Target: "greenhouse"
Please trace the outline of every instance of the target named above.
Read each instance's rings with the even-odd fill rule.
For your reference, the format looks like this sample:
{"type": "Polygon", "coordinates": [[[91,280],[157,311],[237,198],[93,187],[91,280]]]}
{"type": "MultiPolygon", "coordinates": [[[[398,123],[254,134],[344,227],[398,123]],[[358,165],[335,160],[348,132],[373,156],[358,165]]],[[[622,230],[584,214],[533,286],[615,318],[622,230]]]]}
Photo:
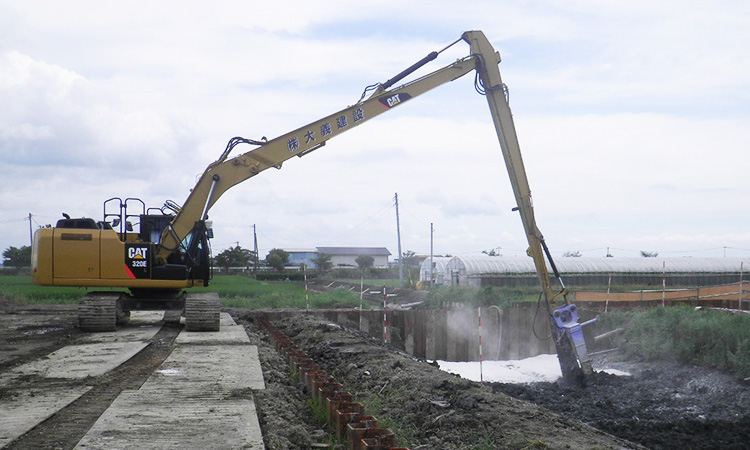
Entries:
{"type": "Polygon", "coordinates": [[[433,281],[432,285],[439,286],[445,285],[450,283],[449,273],[447,270],[447,264],[453,257],[435,257],[429,258],[428,256],[422,263],[420,267],[420,281],[423,283],[429,283],[431,275],[433,281]],[[432,258],[433,265],[432,272],[430,269],[430,262],[432,258]]]}
{"type": "MultiPolygon", "coordinates": [[[[656,257],[624,258],[565,257],[556,259],[555,263],[567,284],[582,285],[630,284],[661,285],[663,280],[669,286],[706,285],[737,282],[750,267],[742,258],[660,258],[656,257]]],[[[496,286],[533,285],[538,283],[533,260],[529,257],[456,256],[435,266],[436,273],[444,266],[445,272],[441,274],[445,285],[496,286]]],[[[422,272],[429,280],[429,259],[422,265],[422,272]]],[[[435,274],[436,284],[440,276],[435,274]]]]}

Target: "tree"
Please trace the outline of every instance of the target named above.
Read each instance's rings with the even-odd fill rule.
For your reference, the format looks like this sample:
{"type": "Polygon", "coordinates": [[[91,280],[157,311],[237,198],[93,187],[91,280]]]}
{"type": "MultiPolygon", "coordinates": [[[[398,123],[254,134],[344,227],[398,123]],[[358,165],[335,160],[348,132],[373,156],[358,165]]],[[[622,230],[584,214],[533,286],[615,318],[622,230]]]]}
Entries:
{"type": "Polygon", "coordinates": [[[371,267],[373,267],[374,263],[374,257],[373,257],[369,255],[359,255],[355,260],[360,269],[365,270],[371,267]]]}
{"type": "Polygon", "coordinates": [[[278,249],[274,248],[268,254],[266,258],[266,264],[280,272],[283,272],[285,266],[289,261],[289,253],[282,249],[278,249]]]}
{"type": "Polygon", "coordinates": [[[581,253],[578,251],[573,252],[569,251],[567,251],[561,256],[566,257],[581,257],[581,253]]]}
{"type": "Polygon", "coordinates": [[[483,250],[482,253],[487,255],[490,256],[501,256],[503,255],[499,253],[499,249],[501,248],[497,247],[499,248],[494,248],[488,251],[487,250],[483,250]]]}
{"type": "Polygon", "coordinates": [[[411,267],[419,266],[419,258],[414,251],[408,250],[403,253],[402,257],[404,266],[411,267]]]}
{"type": "Polygon", "coordinates": [[[317,257],[311,259],[311,262],[315,264],[319,272],[324,273],[330,271],[333,267],[332,259],[332,255],[327,254],[323,253],[317,253],[317,257]]]}
{"type": "Polygon", "coordinates": [[[215,259],[215,264],[228,270],[231,267],[247,267],[255,258],[255,252],[248,249],[243,249],[238,245],[235,247],[231,247],[218,254],[215,259]]]}
{"type": "Polygon", "coordinates": [[[2,255],[4,259],[3,264],[5,266],[10,266],[19,269],[23,267],[31,267],[31,246],[24,246],[17,248],[12,246],[4,251],[2,255]]]}
{"type": "Polygon", "coordinates": [[[658,252],[652,251],[642,251],[640,252],[642,257],[656,257],[658,256],[658,252]]]}
{"type": "Polygon", "coordinates": [[[408,250],[402,254],[403,264],[406,270],[408,280],[404,283],[409,287],[415,287],[417,281],[419,277],[419,271],[420,259],[414,251],[408,250]]]}

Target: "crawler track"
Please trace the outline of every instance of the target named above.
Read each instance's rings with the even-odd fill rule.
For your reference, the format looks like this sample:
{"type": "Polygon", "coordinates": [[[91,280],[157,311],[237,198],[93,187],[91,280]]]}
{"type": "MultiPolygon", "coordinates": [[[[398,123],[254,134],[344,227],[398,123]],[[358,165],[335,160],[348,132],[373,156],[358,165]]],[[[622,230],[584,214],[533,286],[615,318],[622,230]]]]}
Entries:
{"type": "Polygon", "coordinates": [[[121,294],[117,292],[110,293],[102,292],[89,293],[81,299],[79,307],[79,325],[81,330],[86,331],[98,332],[115,331],[117,324],[117,303],[121,294]]]}
{"type": "Polygon", "coordinates": [[[220,325],[220,301],[217,293],[206,293],[204,294],[189,294],[185,303],[185,319],[187,331],[219,331],[220,325]]]}

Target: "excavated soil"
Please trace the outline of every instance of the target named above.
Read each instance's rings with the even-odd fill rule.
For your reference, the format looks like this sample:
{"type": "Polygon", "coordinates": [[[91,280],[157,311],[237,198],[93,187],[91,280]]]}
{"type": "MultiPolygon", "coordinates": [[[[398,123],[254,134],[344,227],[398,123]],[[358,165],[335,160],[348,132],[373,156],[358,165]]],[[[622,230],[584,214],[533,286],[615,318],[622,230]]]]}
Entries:
{"type": "MultiPolygon", "coordinates": [[[[750,448],[750,386],[728,376],[710,370],[667,363],[651,364],[605,361],[610,366],[633,373],[629,378],[600,374],[592,378],[585,388],[571,388],[552,383],[521,385],[480,384],[440,371],[435,365],[415,359],[373,339],[301,313],[273,323],[345,386],[346,390],[386,427],[395,431],[399,445],[413,449],[625,449],[750,448]]],[[[290,374],[285,360],[271,347],[267,332],[261,328],[253,314],[243,310],[228,310],[244,326],[252,343],[258,346],[267,389],[253,392],[267,449],[303,449],[334,443],[329,428],[317,419],[306,391],[290,374]]],[[[13,304],[0,298],[0,373],[25,362],[41,358],[63,346],[74,342],[81,334],[76,325],[75,306],[26,306],[13,304]]],[[[45,443],[56,443],[52,448],[71,448],[116,393],[138,379],[128,380],[129,372],[138,378],[154,364],[138,355],[116,373],[84,381],[106,395],[96,401],[85,397],[6,448],[45,448],[45,443]]],[[[151,346],[165,350],[171,345],[168,339],[151,346]]]]}

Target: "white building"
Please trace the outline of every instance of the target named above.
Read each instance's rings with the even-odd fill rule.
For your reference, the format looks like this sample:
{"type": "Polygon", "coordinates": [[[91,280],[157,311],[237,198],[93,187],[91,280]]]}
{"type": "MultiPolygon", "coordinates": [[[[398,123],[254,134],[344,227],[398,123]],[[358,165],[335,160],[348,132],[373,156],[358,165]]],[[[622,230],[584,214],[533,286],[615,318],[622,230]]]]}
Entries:
{"type": "Polygon", "coordinates": [[[365,255],[373,257],[374,260],[373,267],[378,268],[388,268],[388,259],[391,254],[385,247],[316,247],[318,253],[329,255],[334,268],[341,267],[350,267],[357,268],[356,259],[360,256],[365,255]]]}

